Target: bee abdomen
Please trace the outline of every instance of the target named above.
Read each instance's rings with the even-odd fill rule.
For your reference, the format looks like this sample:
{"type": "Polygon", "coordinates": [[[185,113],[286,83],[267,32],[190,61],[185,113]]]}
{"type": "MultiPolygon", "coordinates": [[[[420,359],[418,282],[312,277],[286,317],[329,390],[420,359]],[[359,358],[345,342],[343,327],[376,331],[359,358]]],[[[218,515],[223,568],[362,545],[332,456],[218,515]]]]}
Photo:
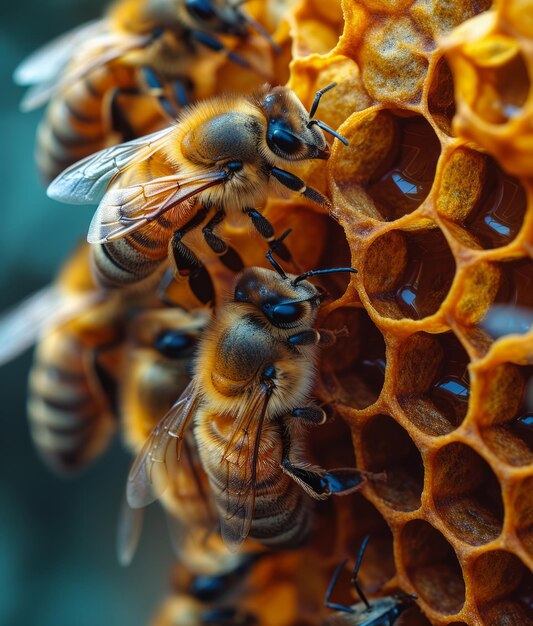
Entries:
{"type": "Polygon", "coordinates": [[[107,146],[110,140],[111,129],[109,112],[104,109],[109,105],[107,96],[116,88],[129,86],[133,79],[131,71],[119,70],[109,66],[104,66],[95,70],[83,80],[75,81],[73,85],[53,97],[46,111],[45,116],[38,129],[36,148],[36,159],[39,172],[44,180],[51,181],[69,165],[107,146]]]}
{"type": "Polygon", "coordinates": [[[104,399],[94,388],[88,376],[84,359],[84,348],[70,336],[61,337],[59,333],[54,333],[41,341],[31,373],[29,386],[28,412],[32,439],[43,458],[52,469],[64,473],[73,471],[85,465],[100,453],[106,446],[114,429],[114,420],[104,399]]]}
{"type": "Polygon", "coordinates": [[[116,288],[135,283],[149,276],[158,269],[167,256],[167,245],[158,244],[154,247],[154,241],[147,236],[135,237],[136,233],[108,243],[92,245],[91,254],[93,275],[99,286],[106,288],[116,288]]]}

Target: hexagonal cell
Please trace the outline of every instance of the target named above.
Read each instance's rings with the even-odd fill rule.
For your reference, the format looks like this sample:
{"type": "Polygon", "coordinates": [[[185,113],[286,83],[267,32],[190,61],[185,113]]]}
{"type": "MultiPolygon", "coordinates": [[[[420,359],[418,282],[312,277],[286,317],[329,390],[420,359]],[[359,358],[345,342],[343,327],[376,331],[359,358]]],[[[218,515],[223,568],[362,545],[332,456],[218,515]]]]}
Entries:
{"type": "Polygon", "coordinates": [[[494,159],[469,148],[462,146],[449,155],[441,176],[436,202],[437,212],[447,220],[462,226],[468,233],[463,234],[449,225],[450,230],[465,246],[491,249],[507,245],[515,238],[522,226],[527,206],[527,196],[524,188],[518,179],[504,172],[494,159]]]}
{"type": "Polygon", "coordinates": [[[533,388],[533,366],[519,366],[513,363],[504,363],[492,369],[485,393],[486,401],[486,409],[483,413],[480,431],[483,438],[492,451],[508,464],[518,466],[533,463],[533,403],[530,396],[533,388]]]}
{"type": "Polygon", "coordinates": [[[394,319],[408,318],[418,320],[429,316],[437,312],[448,293],[455,275],[455,261],[444,236],[438,227],[426,230],[408,231],[391,231],[376,239],[368,249],[364,264],[363,283],[374,308],[382,315],[394,319]]]}
{"type": "Polygon", "coordinates": [[[344,307],[335,310],[326,318],[322,326],[328,329],[339,331],[346,328],[347,336],[340,335],[335,344],[323,350],[321,358],[320,375],[325,386],[337,401],[357,409],[364,409],[376,401],[383,386],[385,374],[385,343],[383,337],[364,309],[344,307]]]}
{"type": "Polygon", "coordinates": [[[533,493],[533,475],[522,481],[516,488],[513,495],[513,504],[514,514],[512,517],[516,532],[524,548],[532,558],[533,556],[533,504],[531,496],[533,493]]]}
{"type": "Polygon", "coordinates": [[[470,383],[468,371],[469,357],[459,341],[452,332],[434,335],[421,332],[413,335],[400,345],[398,352],[398,375],[395,381],[395,391],[399,402],[409,419],[422,431],[433,436],[439,436],[449,433],[461,424],[467,412],[470,394],[470,383]]]}
{"type": "Polygon", "coordinates": [[[522,626],[533,623],[533,575],[517,556],[507,551],[498,550],[484,553],[477,558],[472,567],[471,584],[475,602],[484,623],[496,626],[522,626]]]}
{"type": "Polygon", "coordinates": [[[412,212],[420,206],[431,190],[440,153],[441,146],[433,128],[422,116],[404,115],[382,110],[361,115],[346,131],[350,146],[337,155],[332,164],[332,174],[337,185],[359,210],[377,219],[392,221],[412,212]],[[355,188],[365,191],[356,194],[355,188]]]}
{"type": "MultiPolygon", "coordinates": [[[[316,268],[305,268],[308,269],[323,269],[335,267],[351,267],[351,257],[350,248],[344,231],[340,225],[333,219],[328,219],[323,237],[326,245],[316,268]]],[[[340,298],[347,288],[350,278],[350,273],[333,273],[311,279],[316,284],[321,284],[331,299],[335,299],[340,298]]],[[[290,236],[297,237],[297,231],[290,236]]]]}
{"type": "Polygon", "coordinates": [[[385,472],[384,479],[377,478],[371,482],[373,491],[390,506],[399,511],[416,511],[420,506],[424,480],[424,468],[420,453],[408,434],[394,419],[385,415],[378,415],[367,422],[361,432],[362,467],[366,470],[377,474],[385,472]]]}
{"type": "Polygon", "coordinates": [[[515,39],[501,35],[493,34],[463,47],[463,70],[469,78],[470,84],[468,95],[468,103],[473,110],[481,119],[490,124],[503,124],[518,116],[529,95],[530,81],[527,65],[515,39]]]}
{"type": "Polygon", "coordinates": [[[529,308],[533,308],[533,261],[529,258],[508,262],[503,262],[498,264],[502,271],[502,277],[500,287],[495,299],[495,303],[529,308]]]}
{"type": "Polygon", "coordinates": [[[406,524],[400,535],[400,543],[401,557],[406,573],[420,598],[425,602],[435,611],[445,615],[452,615],[457,613],[462,609],[465,599],[465,584],[461,568],[456,555],[453,549],[440,532],[424,520],[412,520],[406,524]]]}
{"type": "Polygon", "coordinates": [[[441,58],[435,67],[428,93],[428,110],[436,125],[447,135],[451,135],[451,122],[455,112],[454,88],[453,77],[448,64],[444,58],[441,58]]]}
{"type": "Polygon", "coordinates": [[[473,545],[481,545],[496,539],[502,531],[504,511],[500,485],[490,466],[471,448],[461,443],[453,443],[440,449],[432,459],[432,493],[437,512],[448,528],[461,540],[473,545]]]}

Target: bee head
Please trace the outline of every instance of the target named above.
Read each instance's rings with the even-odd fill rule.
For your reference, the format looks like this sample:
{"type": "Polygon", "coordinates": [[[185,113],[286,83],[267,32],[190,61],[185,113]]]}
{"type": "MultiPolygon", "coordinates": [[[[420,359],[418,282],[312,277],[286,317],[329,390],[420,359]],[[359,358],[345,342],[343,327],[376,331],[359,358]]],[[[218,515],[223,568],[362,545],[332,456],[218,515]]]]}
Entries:
{"type": "Polygon", "coordinates": [[[335,82],[333,84],[316,93],[314,104],[308,112],[293,91],[286,87],[277,87],[263,91],[259,98],[258,103],[266,118],[267,122],[266,142],[268,147],[276,156],[288,161],[296,161],[308,159],[329,159],[330,150],[325,138],[324,130],[347,144],[347,140],[319,120],[313,119],[321,97],[325,92],[335,86],[335,82]]]}
{"type": "Polygon", "coordinates": [[[289,229],[273,242],[266,256],[274,270],[255,267],[244,270],[237,279],[234,295],[234,301],[252,304],[257,307],[272,325],[281,329],[291,329],[302,326],[309,327],[314,323],[317,311],[324,296],[324,292],[307,280],[310,276],[342,272],[357,273],[354,268],[331,268],[320,270],[312,270],[298,276],[287,275],[281,266],[273,257],[274,251],[292,230],[289,229]]]}

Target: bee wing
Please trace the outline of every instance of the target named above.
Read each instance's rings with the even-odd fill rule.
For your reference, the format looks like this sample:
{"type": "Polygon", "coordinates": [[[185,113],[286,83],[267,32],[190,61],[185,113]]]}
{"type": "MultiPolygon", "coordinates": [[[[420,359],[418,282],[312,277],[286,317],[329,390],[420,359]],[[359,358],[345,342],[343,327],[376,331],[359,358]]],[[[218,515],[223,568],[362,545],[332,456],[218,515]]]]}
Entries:
{"type": "Polygon", "coordinates": [[[148,44],[152,37],[148,34],[103,33],[99,36],[96,36],[82,44],[80,49],[70,52],[70,57],[73,61],[59,70],[56,74],[45,80],[40,80],[28,89],[21,102],[20,109],[25,112],[33,110],[43,105],[55,94],[72,85],[96,69],[122,56],[130,50],[143,47],[148,44]]]}
{"type": "Polygon", "coordinates": [[[198,407],[200,401],[199,392],[193,379],[169,411],[156,426],[135,460],[129,474],[126,490],[127,501],[130,507],[136,509],[146,506],[161,496],[178,473],[180,460],[187,464],[187,455],[181,455],[183,439],[187,428],[198,407]]]}
{"type": "Polygon", "coordinates": [[[51,198],[68,204],[89,204],[99,202],[103,197],[108,186],[119,173],[134,163],[140,162],[148,158],[157,151],[168,138],[174,127],[172,126],[133,140],[104,149],[77,162],[70,166],[51,182],[47,190],[47,195],[51,198]]]}
{"type": "Polygon", "coordinates": [[[23,86],[37,84],[55,79],[64,67],[70,62],[72,58],[79,50],[79,46],[91,40],[109,29],[109,22],[106,18],[90,21],[63,34],[34,51],[17,66],[13,74],[13,79],[16,84],[23,86]]]}
{"type": "Polygon", "coordinates": [[[4,364],[17,356],[32,345],[47,329],[61,325],[84,311],[88,307],[103,299],[104,293],[97,291],[75,294],[66,292],[57,285],[53,284],[43,288],[0,316],[0,365],[4,364]]]}
{"type": "Polygon", "coordinates": [[[117,540],[116,544],[117,554],[118,563],[126,568],[132,561],[138,546],[142,530],[144,514],[143,509],[132,509],[124,497],[121,508],[117,528],[117,540]]]}
{"type": "Polygon", "coordinates": [[[224,171],[207,171],[198,176],[185,180],[178,175],[168,176],[123,188],[112,188],[106,193],[92,219],[87,238],[88,243],[103,243],[115,240],[135,231],[156,219],[164,213],[177,205],[187,201],[208,188],[221,183],[228,177],[224,171]]]}
{"type": "Polygon", "coordinates": [[[227,470],[226,487],[227,498],[224,513],[221,517],[221,534],[224,541],[230,550],[235,551],[248,535],[252,524],[255,502],[257,463],[263,426],[270,396],[261,386],[251,396],[245,409],[237,420],[235,428],[226,446],[223,458],[227,470]],[[237,493],[232,485],[234,473],[238,473],[240,486],[237,493]],[[228,454],[230,447],[232,452],[228,454]]]}

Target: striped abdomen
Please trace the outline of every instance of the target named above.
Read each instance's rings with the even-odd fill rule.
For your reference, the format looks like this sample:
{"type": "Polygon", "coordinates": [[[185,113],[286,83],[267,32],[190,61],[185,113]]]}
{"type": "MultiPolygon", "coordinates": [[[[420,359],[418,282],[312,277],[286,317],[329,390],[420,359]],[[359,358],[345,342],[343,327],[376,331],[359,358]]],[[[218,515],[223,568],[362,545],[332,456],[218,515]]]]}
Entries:
{"type": "Polygon", "coordinates": [[[36,160],[38,169],[44,181],[51,181],[69,165],[105,147],[123,139],[119,136],[113,136],[111,113],[111,99],[114,89],[135,88],[135,71],[124,66],[108,64],[96,69],[53,97],[48,106],[44,118],[38,127],[36,147],[36,160]]]}
{"type": "MultiPolygon", "coordinates": [[[[248,537],[256,540],[266,546],[276,548],[294,548],[306,541],[311,530],[312,514],[310,497],[289,476],[283,473],[280,466],[282,446],[281,436],[277,426],[265,424],[262,435],[257,465],[257,472],[255,480],[255,500],[252,525],[248,537]]],[[[229,534],[238,542],[242,523],[242,513],[239,504],[242,498],[238,495],[247,489],[247,485],[242,468],[250,463],[250,459],[240,455],[237,447],[230,451],[228,456],[238,463],[228,463],[221,460],[226,441],[216,423],[219,417],[202,412],[196,424],[195,433],[203,467],[208,475],[211,488],[221,519],[226,519],[226,526],[233,529],[229,534]]]]}
{"type": "Polygon", "coordinates": [[[110,401],[97,378],[94,350],[89,350],[78,341],[75,335],[60,329],[49,334],[39,343],[30,376],[29,385],[28,414],[33,441],[46,462],[56,471],[67,472],[81,468],[98,456],[106,447],[115,428],[115,421],[110,408],[110,401]]]}

